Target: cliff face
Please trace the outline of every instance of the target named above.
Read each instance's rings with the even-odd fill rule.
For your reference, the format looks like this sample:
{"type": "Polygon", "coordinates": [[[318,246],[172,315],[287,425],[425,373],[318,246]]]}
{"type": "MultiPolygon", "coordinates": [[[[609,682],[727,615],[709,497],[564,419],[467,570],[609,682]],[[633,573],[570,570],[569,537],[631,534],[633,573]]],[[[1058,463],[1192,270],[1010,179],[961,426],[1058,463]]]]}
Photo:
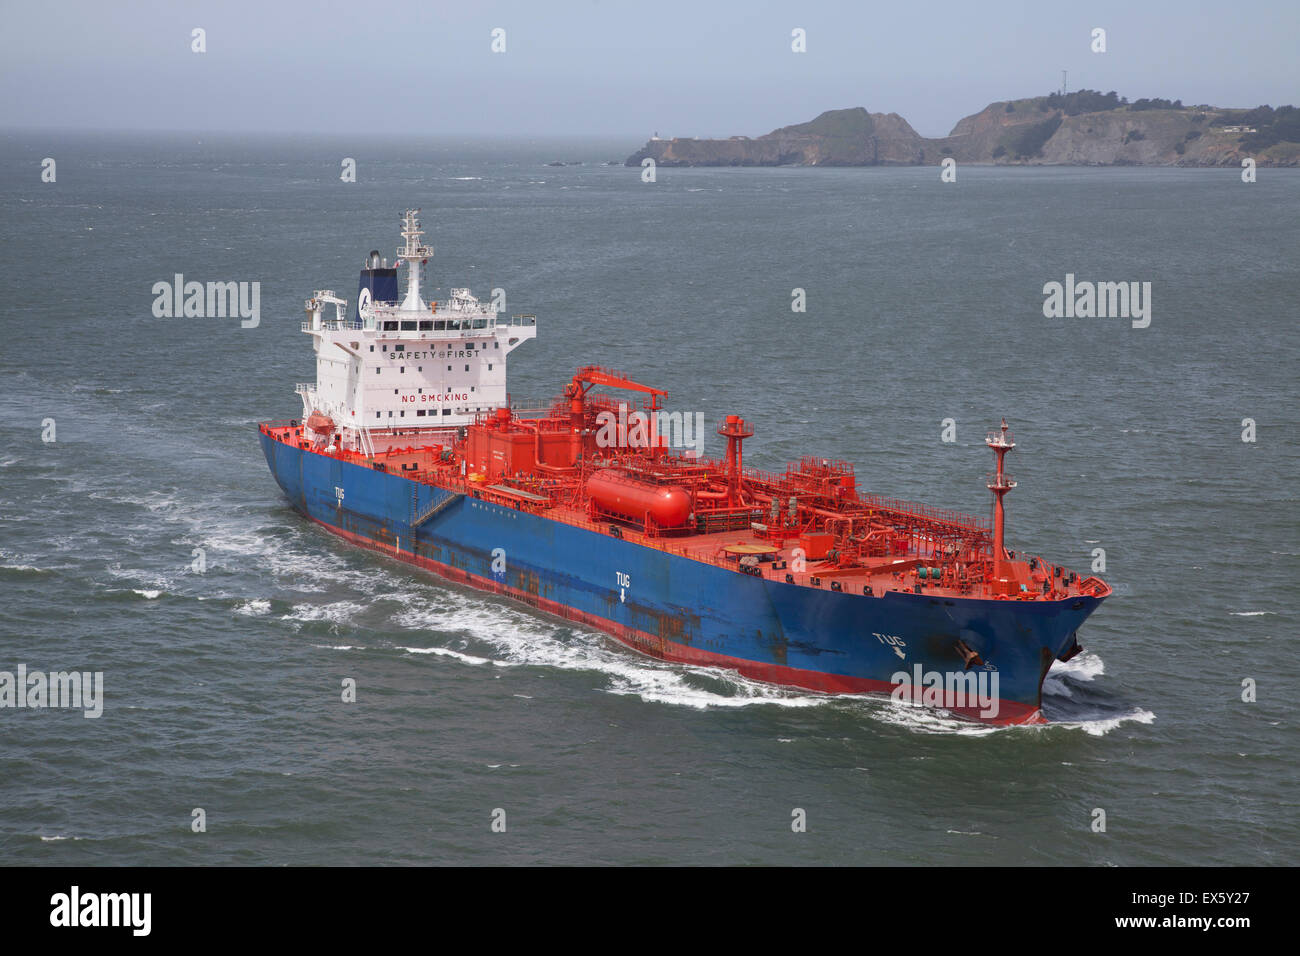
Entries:
{"type": "Polygon", "coordinates": [[[1243,134],[1212,123],[1224,113],[1214,108],[1132,110],[1126,107],[1067,115],[1063,110],[1048,108],[1046,97],[997,102],[959,121],[946,138],[921,138],[899,114],[869,113],[863,108],[827,111],[808,123],[784,127],[755,138],[739,136],[723,140],[689,139],[653,139],[626,160],[627,166],[638,166],[647,156],[664,166],[730,166],[821,165],[844,166],[936,164],[949,155],[960,163],[996,164],[1237,166],[1248,155],[1260,165],[1300,165],[1300,144],[1285,142],[1250,153],[1240,143],[1243,134]]]}
{"type": "Polygon", "coordinates": [[[850,166],[892,164],[915,164],[921,162],[925,140],[898,114],[872,114],[860,108],[826,111],[811,122],[784,127],[757,138],[735,137],[724,140],[702,140],[683,138],[652,140],[625,162],[634,167],[649,155],[658,165],[675,166],[702,165],[811,165],[850,166]]]}

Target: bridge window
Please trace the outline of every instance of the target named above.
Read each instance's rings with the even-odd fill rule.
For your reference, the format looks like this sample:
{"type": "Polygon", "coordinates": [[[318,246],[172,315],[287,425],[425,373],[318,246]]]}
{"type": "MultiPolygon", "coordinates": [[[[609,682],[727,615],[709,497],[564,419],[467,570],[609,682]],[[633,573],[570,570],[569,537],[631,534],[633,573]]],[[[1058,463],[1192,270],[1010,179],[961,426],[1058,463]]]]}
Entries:
{"type": "Polygon", "coordinates": [[[432,320],[422,320],[419,324],[420,331],[433,331],[433,324],[432,320]]]}
{"type": "Polygon", "coordinates": [[[401,321],[401,329],[413,331],[417,330],[417,321],[401,321]]]}
{"type": "Polygon", "coordinates": [[[383,321],[383,331],[394,331],[398,330],[398,321],[383,321]]]}

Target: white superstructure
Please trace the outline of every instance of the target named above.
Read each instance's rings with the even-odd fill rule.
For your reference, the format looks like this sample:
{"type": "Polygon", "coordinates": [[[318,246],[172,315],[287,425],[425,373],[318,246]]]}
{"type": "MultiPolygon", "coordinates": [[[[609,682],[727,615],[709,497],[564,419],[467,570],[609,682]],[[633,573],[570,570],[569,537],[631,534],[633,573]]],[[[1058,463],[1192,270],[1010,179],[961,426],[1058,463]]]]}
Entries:
{"type": "MultiPolygon", "coordinates": [[[[345,301],[329,290],[319,290],[304,303],[308,317],[302,328],[313,337],[317,371],[317,383],[299,385],[304,421],[317,437],[342,441],[343,447],[369,453],[390,447],[422,444],[420,433],[469,425],[477,414],[507,404],[507,356],[520,342],[536,337],[535,315],[505,315],[491,303],[482,303],[465,288],[453,288],[447,300],[426,302],[420,295],[420,270],[433,255],[433,249],[422,244],[417,209],[404,212],[402,236],[406,239],[393,266],[408,266],[407,290],[401,302],[373,301],[364,271],[356,317],[348,318],[345,301]],[[324,314],[328,305],[335,306],[332,318],[324,314]]],[[[367,264],[372,275],[379,263],[373,252],[367,264]]]]}

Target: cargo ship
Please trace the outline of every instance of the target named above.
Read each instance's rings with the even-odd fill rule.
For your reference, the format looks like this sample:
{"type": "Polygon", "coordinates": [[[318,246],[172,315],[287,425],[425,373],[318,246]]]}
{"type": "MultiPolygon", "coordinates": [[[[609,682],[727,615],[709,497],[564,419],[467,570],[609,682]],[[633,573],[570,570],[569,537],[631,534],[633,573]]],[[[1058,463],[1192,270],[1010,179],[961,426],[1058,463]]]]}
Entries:
{"type": "Polygon", "coordinates": [[[507,357],[538,332],[535,314],[507,314],[498,300],[481,301],[466,288],[452,288],[443,300],[422,298],[421,274],[431,258],[415,209],[402,216],[402,244],[391,264],[375,250],[363,262],[355,306],[326,289],[306,299],[303,327],[316,353],[316,382],[298,385],[302,417],[259,423],[261,445],[275,479],[295,509],[346,541],[611,635],[633,650],[668,661],[728,669],[760,681],[832,694],[871,693],[993,724],[1042,723],[1041,686],[1051,665],[1080,653],[1077,630],[1111,591],[1102,580],[1005,547],[1005,496],[1016,486],[1003,461],[1016,444],[1005,420],[986,437],[997,467],[986,482],[993,499],[990,519],[863,492],[849,463],[809,456],[774,473],[745,466],[744,451],[754,429],[739,415],[726,415],[715,425],[726,454],[707,458],[683,439],[691,420],[665,409],[666,392],[600,366],[585,365],[547,402],[513,402],[507,388],[507,357]],[[398,269],[407,267],[405,292],[399,292],[398,269]]]}

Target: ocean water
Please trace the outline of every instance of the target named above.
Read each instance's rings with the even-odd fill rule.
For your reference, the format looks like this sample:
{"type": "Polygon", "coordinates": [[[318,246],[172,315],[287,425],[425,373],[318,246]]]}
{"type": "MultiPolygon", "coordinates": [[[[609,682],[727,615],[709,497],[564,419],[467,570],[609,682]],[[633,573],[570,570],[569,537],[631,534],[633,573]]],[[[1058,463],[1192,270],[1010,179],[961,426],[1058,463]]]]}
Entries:
{"type": "Polygon", "coordinates": [[[941,185],[937,169],[661,169],[654,184],[619,162],[634,142],[411,142],[9,133],[0,138],[0,669],[103,671],[106,702],[98,720],[70,710],[0,709],[0,855],[18,864],[690,863],[1224,865],[1300,863],[1295,701],[1300,560],[1297,312],[1300,170],[1264,170],[1247,186],[1235,170],[959,168],[957,183],[941,185]],[[352,298],[363,254],[396,249],[398,214],[422,206],[436,288],[506,289],[508,310],[537,312],[540,336],[511,356],[513,394],[551,396],[579,364],[602,363],[669,390],[669,408],[752,420],[747,462],[771,469],[806,453],[854,461],[865,489],[980,513],[988,509],[986,429],[1005,416],[1017,435],[1007,542],[1087,572],[1099,547],[1115,594],[1080,632],[1086,653],[1048,674],[1045,727],[985,729],[882,700],[808,694],[642,657],[602,635],[352,549],[292,512],[258,450],[256,422],[300,413],[293,386],[314,376],[301,301],[318,287],[352,298]],[[261,322],[153,317],[154,282],[185,279],[261,282],[261,322]],[[1151,282],[1151,326],[1116,318],[1045,319],[1043,283],[1078,280],[1151,282]],[[357,159],[358,182],[340,182],[340,161],[357,159]],[[56,159],[57,182],[41,182],[42,158],[56,159]],[[357,681],[357,703],[341,703],[343,679],[357,681]],[[793,289],[805,289],[807,312],[791,311],[793,289]],[[957,441],[940,441],[944,419],[956,422],[957,441]]]}

